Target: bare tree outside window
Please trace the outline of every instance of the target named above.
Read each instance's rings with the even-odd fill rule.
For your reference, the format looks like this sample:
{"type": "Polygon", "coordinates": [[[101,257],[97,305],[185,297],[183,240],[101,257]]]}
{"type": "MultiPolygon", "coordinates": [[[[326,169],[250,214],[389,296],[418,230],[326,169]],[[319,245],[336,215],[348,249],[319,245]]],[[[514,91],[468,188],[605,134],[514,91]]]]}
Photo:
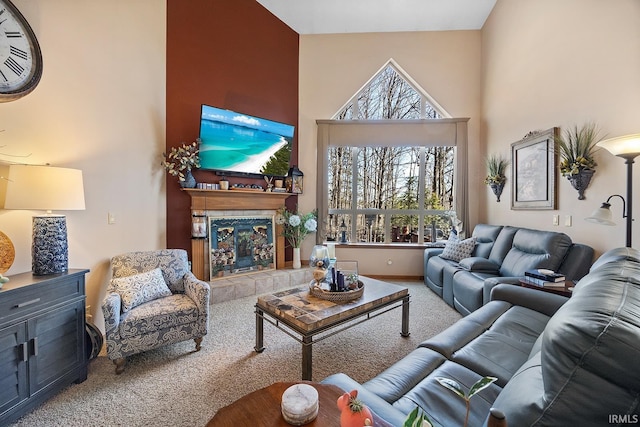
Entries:
{"type": "MultiPolygon", "coordinates": [[[[420,243],[448,237],[451,226],[447,211],[453,210],[453,201],[455,148],[450,146],[408,146],[402,142],[402,135],[398,135],[398,142],[392,146],[368,146],[365,141],[363,145],[353,146],[328,146],[328,218],[325,224],[325,235],[328,240],[338,240],[340,233],[339,228],[343,221],[349,230],[347,234],[358,242],[367,243],[420,243]]],[[[427,102],[426,96],[414,88],[390,63],[362,89],[335,117],[340,120],[401,120],[438,119],[442,118],[435,108],[427,102]]]]}

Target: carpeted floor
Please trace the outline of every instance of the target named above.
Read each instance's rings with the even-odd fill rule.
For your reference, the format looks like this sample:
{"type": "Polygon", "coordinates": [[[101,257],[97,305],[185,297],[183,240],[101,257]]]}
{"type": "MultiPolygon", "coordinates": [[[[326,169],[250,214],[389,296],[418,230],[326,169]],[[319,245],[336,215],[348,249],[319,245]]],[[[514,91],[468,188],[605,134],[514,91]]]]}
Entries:
{"type": "MultiPolygon", "coordinates": [[[[73,385],[18,421],[14,426],[203,426],[221,408],[250,392],[278,381],[300,381],[301,345],[265,321],[264,333],[265,351],[260,354],[255,353],[255,296],[212,305],[209,335],[205,336],[201,352],[193,352],[193,340],[130,357],[124,374],[115,376],[113,363],[104,356],[90,361],[88,379],[80,384],[73,385]]],[[[314,344],[313,351],[313,380],[318,381],[333,373],[343,372],[360,382],[368,380],[414,349],[420,342],[444,329],[459,319],[460,315],[420,282],[393,282],[407,286],[411,295],[410,316],[410,338],[400,337],[401,309],[396,309],[314,344]]]]}

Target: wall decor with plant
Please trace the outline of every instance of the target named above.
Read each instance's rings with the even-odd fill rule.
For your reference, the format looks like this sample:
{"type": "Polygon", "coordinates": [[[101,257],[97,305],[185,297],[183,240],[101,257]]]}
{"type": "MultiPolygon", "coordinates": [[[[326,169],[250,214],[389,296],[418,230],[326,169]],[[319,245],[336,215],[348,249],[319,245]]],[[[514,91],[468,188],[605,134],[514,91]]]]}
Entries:
{"type": "Polygon", "coordinates": [[[509,160],[501,155],[490,155],[486,160],[486,165],[488,174],[485,179],[485,184],[489,185],[497,199],[497,202],[500,202],[500,198],[506,181],[506,171],[509,164],[509,160]]]}
{"type": "Polygon", "coordinates": [[[571,128],[565,129],[555,140],[561,160],[560,165],[560,170],[563,176],[567,177],[573,187],[579,192],[578,200],[585,200],[584,192],[590,183],[595,171],[597,164],[593,155],[597,150],[596,144],[604,138],[599,136],[599,131],[595,123],[590,122],[585,124],[580,128],[576,125],[571,128]]]}

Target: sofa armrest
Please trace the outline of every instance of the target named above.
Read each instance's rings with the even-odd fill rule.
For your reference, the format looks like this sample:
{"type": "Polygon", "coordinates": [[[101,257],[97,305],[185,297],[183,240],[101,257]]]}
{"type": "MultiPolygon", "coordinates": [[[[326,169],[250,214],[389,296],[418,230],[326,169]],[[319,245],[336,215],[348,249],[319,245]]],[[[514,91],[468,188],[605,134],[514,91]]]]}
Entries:
{"type": "Polygon", "coordinates": [[[388,423],[394,426],[402,426],[407,416],[396,408],[391,404],[365,388],[360,384],[345,374],[341,373],[337,373],[329,376],[321,381],[321,383],[334,385],[347,392],[354,390],[358,390],[358,399],[362,401],[373,413],[388,423]]]}
{"type": "Polygon", "coordinates": [[[533,289],[501,283],[495,286],[491,292],[491,301],[498,300],[509,302],[514,305],[518,305],[524,307],[537,311],[548,316],[552,316],[569,298],[560,295],[533,289]]]}
{"type": "Polygon", "coordinates": [[[210,287],[208,283],[200,280],[195,277],[192,272],[188,272],[184,275],[183,279],[185,294],[194,301],[197,306],[200,313],[207,313],[208,311],[210,296],[210,287]]]}
{"type": "Polygon", "coordinates": [[[459,264],[462,268],[468,271],[487,273],[493,273],[497,274],[499,272],[500,266],[494,262],[488,259],[480,257],[471,257],[460,260],[459,264]]]}
{"type": "Polygon", "coordinates": [[[114,333],[117,329],[120,322],[121,307],[121,303],[122,305],[120,294],[113,292],[106,295],[101,306],[104,318],[105,324],[105,335],[114,333]]]}
{"type": "Polygon", "coordinates": [[[517,277],[506,277],[498,276],[496,277],[488,278],[484,280],[483,287],[483,304],[487,304],[491,299],[491,291],[496,285],[501,284],[519,285],[519,281],[523,278],[519,276],[517,277]]]}

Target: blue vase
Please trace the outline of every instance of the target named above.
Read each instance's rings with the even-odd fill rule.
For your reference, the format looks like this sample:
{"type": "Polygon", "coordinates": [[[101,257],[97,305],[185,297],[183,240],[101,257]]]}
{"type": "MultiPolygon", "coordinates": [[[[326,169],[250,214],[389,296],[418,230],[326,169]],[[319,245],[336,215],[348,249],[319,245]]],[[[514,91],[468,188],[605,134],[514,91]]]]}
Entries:
{"type": "Polygon", "coordinates": [[[190,169],[188,169],[185,174],[185,179],[184,181],[180,181],[180,186],[183,188],[195,188],[196,186],[196,181],[190,169]]]}

